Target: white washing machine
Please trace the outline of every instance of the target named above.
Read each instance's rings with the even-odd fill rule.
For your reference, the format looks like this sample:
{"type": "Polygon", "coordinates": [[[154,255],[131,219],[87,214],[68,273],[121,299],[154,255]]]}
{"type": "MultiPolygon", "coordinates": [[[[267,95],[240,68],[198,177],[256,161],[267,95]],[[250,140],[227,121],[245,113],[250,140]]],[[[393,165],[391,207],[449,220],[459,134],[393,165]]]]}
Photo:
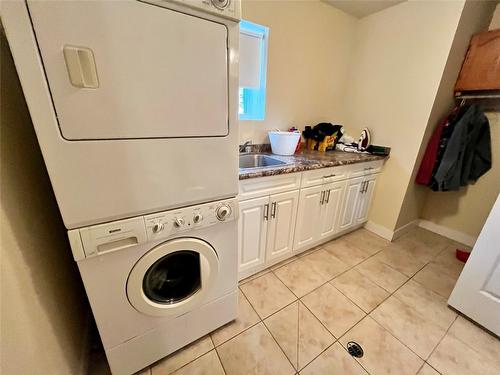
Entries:
{"type": "Polygon", "coordinates": [[[106,354],[113,374],[131,374],[158,360],[236,318],[237,314],[237,199],[230,199],[164,212],[68,231],[74,256],[77,262],[96,321],[106,354]]]}
{"type": "Polygon", "coordinates": [[[152,0],[90,1],[13,0],[2,3],[2,20],[48,172],[65,225],[70,229],[236,196],[238,189],[238,56],[240,0],[152,0]]]}

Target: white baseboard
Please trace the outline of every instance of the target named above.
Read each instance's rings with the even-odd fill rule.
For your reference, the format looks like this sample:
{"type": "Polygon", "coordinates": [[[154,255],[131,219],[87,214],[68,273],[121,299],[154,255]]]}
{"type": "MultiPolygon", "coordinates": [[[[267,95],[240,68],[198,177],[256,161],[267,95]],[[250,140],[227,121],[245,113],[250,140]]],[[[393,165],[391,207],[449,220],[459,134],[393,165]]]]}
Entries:
{"type": "Polygon", "coordinates": [[[403,235],[409,231],[413,228],[418,226],[420,221],[421,220],[416,219],[416,220],[410,222],[397,229],[393,232],[392,240],[395,240],[403,235]]]}
{"type": "Polygon", "coordinates": [[[472,236],[462,232],[434,223],[430,221],[421,219],[418,225],[423,228],[453,240],[471,247],[473,247],[477,239],[477,237],[472,236]]]}
{"type": "Polygon", "coordinates": [[[368,230],[376,234],[381,237],[386,239],[390,241],[392,241],[394,234],[394,232],[390,230],[385,227],[375,223],[371,221],[367,221],[364,227],[368,230]]]}

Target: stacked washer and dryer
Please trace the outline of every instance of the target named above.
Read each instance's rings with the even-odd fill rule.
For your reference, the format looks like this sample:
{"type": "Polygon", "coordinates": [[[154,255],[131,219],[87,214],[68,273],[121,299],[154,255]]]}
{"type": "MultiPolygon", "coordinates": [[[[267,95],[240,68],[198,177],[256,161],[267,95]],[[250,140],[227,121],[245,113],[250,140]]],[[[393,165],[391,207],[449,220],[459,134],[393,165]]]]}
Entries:
{"type": "Polygon", "coordinates": [[[113,374],[132,374],[237,317],[237,231],[238,151],[237,144],[239,0],[50,1],[18,0],[3,3],[2,20],[50,178],[107,356],[113,374]]]}

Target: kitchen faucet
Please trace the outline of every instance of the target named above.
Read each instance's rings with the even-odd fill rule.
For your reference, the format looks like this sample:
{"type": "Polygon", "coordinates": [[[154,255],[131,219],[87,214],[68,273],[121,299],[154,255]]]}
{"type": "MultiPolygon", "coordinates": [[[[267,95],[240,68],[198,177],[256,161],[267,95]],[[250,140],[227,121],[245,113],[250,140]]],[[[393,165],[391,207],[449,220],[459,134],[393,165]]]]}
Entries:
{"type": "Polygon", "coordinates": [[[241,153],[246,151],[246,152],[250,152],[245,150],[247,149],[247,147],[253,143],[251,142],[253,141],[249,140],[247,141],[239,147],[239,152],[241,153]]]}

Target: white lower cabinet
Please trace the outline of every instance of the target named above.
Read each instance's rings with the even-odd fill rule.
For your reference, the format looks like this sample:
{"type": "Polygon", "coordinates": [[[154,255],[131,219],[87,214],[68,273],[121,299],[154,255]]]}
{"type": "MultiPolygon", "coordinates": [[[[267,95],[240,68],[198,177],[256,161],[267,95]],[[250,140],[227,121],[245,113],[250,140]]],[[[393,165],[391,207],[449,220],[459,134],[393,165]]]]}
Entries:
{"type": "Polygon", "coordinates": [[[341,206],[346,184],[346,181],[339,182],[321,185],[301,190],[300,195],[297,223],[295,228],[294,245],[294,251],[302,251],[312,246],[319,241],[333,236],[338,230],[338,220],[341,206]]]}
{"type": "Polygon", "coordinates": [[[317,238],[318,228],[321,209],[321,200],[324,193],[324,188],[322,184],[318,186],[302,189],[301,189],[300,194],[299,205],[294,240],[294,250],[296,250],[307,247],[311,244],[314,243],[317,238]]]}
{"type": "Polygon", "coordinates": [[[240,208],[239,231],[239,279],[245,278],[291,256],[295,253],[304,251],[358,227],[368,220],[368,213],[372,201],[378,173],[372,173],[381,169],[381,163],[377,162],[371,168],[372,164],[347,166],[287,175],[258,178],[240,182],[240,208]]]}
{"type": "Polygon", "coordinates": [[[266,262],[276,262],[285,259],[291,255],[293,247],[293,239],[297,213],[297,208],[299,200],[299,190],[278,194],[270,196],[270,210],[267,236],[266,257],[266,262]]]}
{"type": "Polygon", "coordinates": [[[363,176],[358,178],[354,178],[347,181],[345,196],[341,213],[340,218],[339,231],[344,231],[357,224],[357,220],[356,211],[358,210],[360,197],[361,197],[361,189],[364,182],[363,176]]]}
{"type": "Polygon", "coordinates": [[[358,226],[368,220],[369,209],[371,204],[376,183],[377,174],[372,174],[364,177],[353,178],[347,181],[346,193],[343,206],[340,217],[339,231],[345,231],[352,227],[358,226]]]}
{"type": "Polygon", "coordinates": [[[356,224],[365,223],[368,219],[368,215],[370,206],[373,199],[373,195],[376,184],[377,175],[371,175],[366,177],[365,177],[359,197],[358,202],[358,207],[356,211],[356,224]]]}
{"type": "Polygon", "coordinates": [[[239,279],[246,277],[263,268],[287,258],[291,255],[293,247],[293,237],[297,213],[297,209],[299,198],[299,190],[283,193],[263,197],[240,201],[239,236],[239,271],[239,279]]]}
{"type": "Polygon", "coordinates": [[[264,265],[265,261],[265,249],[267,236],[268,224],[266,218],[269,212],[269,196],[252,199],[239,202],[239,206],[238,245],[238,266],[240,275],[252,274],[254,270],[264,265]]]}
{"type": "Polygon", "coordinates": [[[325,195],[320,218],[320,227],[319,238],[320,240],[332,237],[334,235],[339,231],[339,221],[346,185],[346,181],[340,181],[342,182],[332,183],[325,186],[325,195]]]}

